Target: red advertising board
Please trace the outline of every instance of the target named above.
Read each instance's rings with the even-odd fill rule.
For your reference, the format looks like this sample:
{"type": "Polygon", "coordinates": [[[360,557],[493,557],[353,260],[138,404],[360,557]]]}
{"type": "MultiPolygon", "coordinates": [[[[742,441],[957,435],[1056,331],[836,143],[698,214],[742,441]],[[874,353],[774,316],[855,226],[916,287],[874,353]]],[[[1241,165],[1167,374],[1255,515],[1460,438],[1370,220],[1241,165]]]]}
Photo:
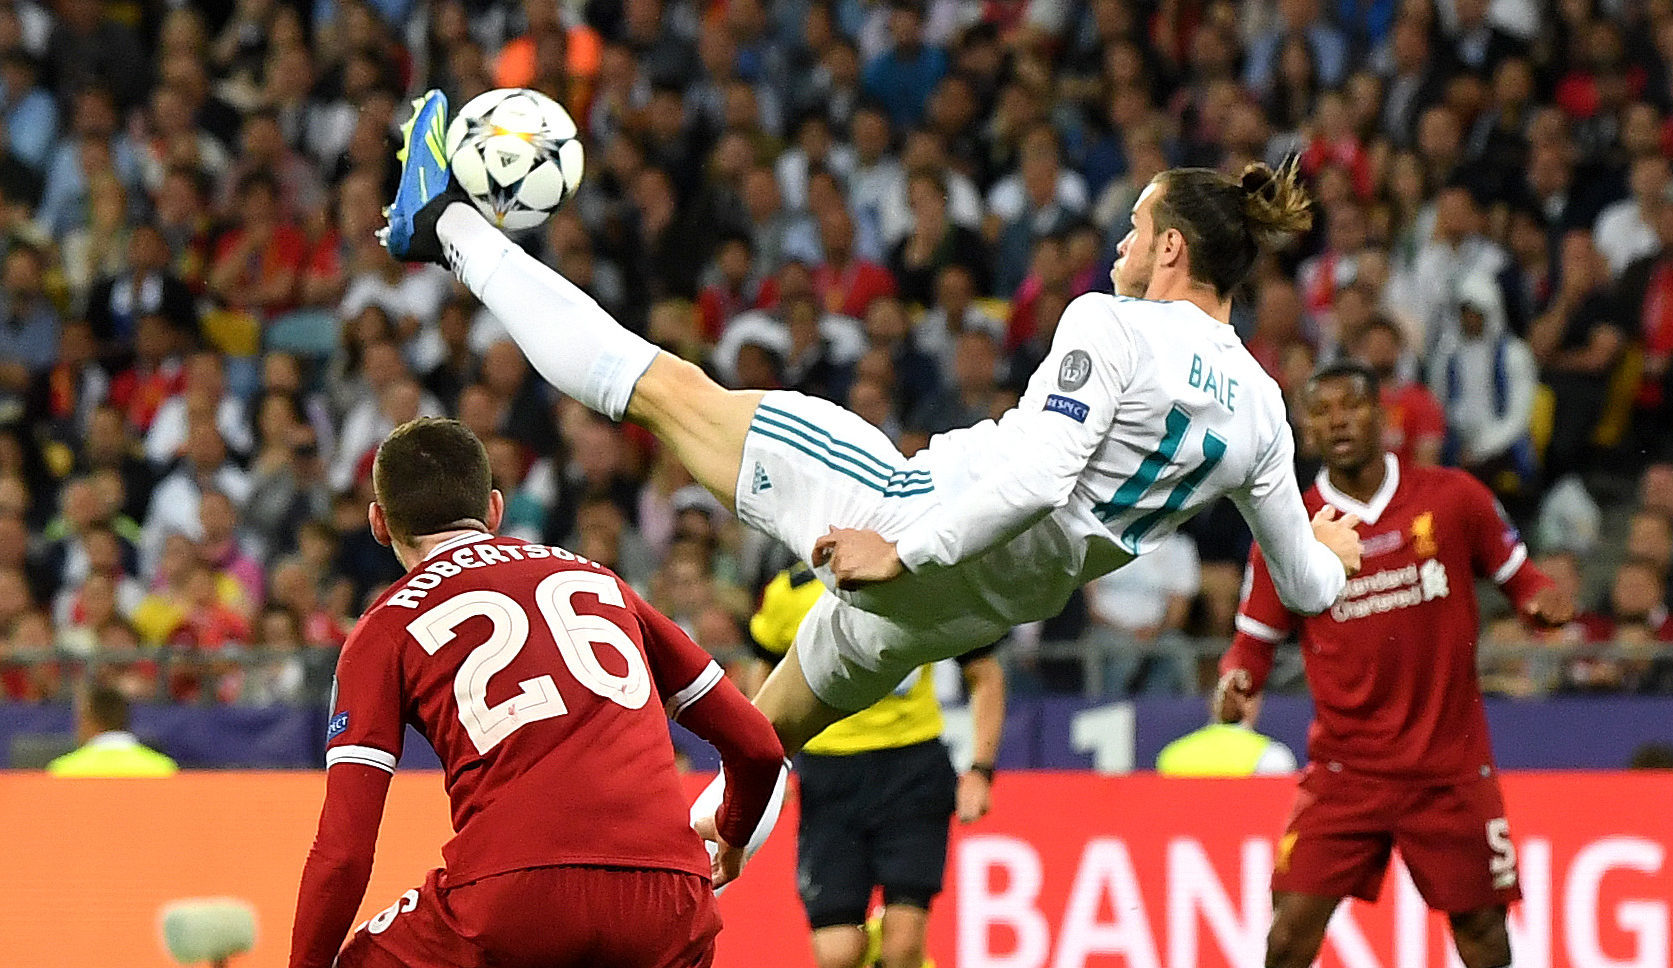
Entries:
{"type": "MultiPolygon", "coordinates": [[[[948,888],[933,910],[930,949],[938,968],[1253,968],[1262,964],[1274,845],[1293,793],[1291,780],[1164,780],[1153,776],[1015,772],[999,776],[992,815],[957,832],[948,867],[948,888]]],[[[324,777],[316,773],[194,773],[166,780],[58,780],[38,774],[0,772],[0,965],[9,968],[165,968],[170,964],[158,941],[158,906],[184,896],[231,895],[252,903],[259,917],[257,946],[230,968],[282,968],[299,876],[317,819],[324,777]]],[[[1526,901],[1511,914],[1516,968],[1671,968],[1669,914],[1673,901],[1673,774],[1565,773],[1508,775],[1505,786],[1526,901]]],[[[768,845],[720,900],[725,921],[716,968],[812,968],[805,920],[795,894],[793,806],[768,845]]],[[[1330,932],[1325,968],[1446,968],[1450,963],[1443,923],[1429,916],[1407,882],[1397,877],[1379,905],[1347,907],[1330,932]]],[[[368,918],[421,881],[448,835],[448,805],[437,773],[402,773],[391,787],[372,880],[359,917],[368,918]]],[[[705,778],[692,776],[688,791],[695,796],[705,778]]]]}
{"type": "MultiPolygon", "coordinates": [[[[947,889],[933,911],[930,948],[938,966],[964,968],[1254,968],[1262,964],[1270,904],[1268,888],[1276,841],[1290,804],[1294,784],[1287,780],[1174,780],[1145,775],[1114,777],[1060,773],[1019,773],[1001,777],[990,817],[956,832],[947,872],[947,889]]],[[[1673,961],[1668,915],[1673,904],[1673,775],[1574,773],[1510,774],[1504,781],[1525,901],[1511,912],[1516,968],[1667,968],[1673,961]]],[[[1398,866],[1377,905],[1347,904],[1332,924],[1321,963],[1328,968],[1441,968],[1457,964],[1443,920],[1430,914],[1398,866]]],[[[794,899],[793,838],[777,835],[721,903],[730,929],[719,965],[811,965],[805,939],[806,924],[794,899]]]]}

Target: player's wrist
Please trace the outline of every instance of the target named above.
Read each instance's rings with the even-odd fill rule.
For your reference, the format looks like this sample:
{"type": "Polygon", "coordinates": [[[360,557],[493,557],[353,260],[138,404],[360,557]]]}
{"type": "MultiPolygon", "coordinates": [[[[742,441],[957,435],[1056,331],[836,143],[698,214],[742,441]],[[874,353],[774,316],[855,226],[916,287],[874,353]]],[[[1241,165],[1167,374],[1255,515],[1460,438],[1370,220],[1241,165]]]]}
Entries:
{"type": "Polygon", "coordinates": [[[971,764],[966,771],[967,774],[973,774],[979,776],[991,785],[995,777],[995,764],[992,762],[977,762],[971,764]]]}

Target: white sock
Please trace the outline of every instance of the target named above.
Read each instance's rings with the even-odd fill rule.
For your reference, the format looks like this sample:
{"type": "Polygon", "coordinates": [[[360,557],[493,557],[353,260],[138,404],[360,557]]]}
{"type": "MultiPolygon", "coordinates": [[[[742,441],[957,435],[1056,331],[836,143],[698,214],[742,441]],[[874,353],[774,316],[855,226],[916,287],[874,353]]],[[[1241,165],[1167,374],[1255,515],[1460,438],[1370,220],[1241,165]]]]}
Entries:
{"type": "MultiPolygon", "coordinates": [[[[762,847],[779,819],[792,765],[788,758],[781,767],[775,787],[760,821],[744,847],[746,862],[762,847]]],[[[714,818],[724,798],[725,784],[725,774],[723,769],[699,795],[690,808],[690,822],[694,825],[700,818],[714,818]]],[[[712,860],[717,848],[713,842],[705,841],[705,845],[712,860]]]]}
{"type": "Polygon", "coordinates": [[[485,220],[471,205],[452,203],[437,220],[437,232],[456,275],[504,325],[535,369],[554,387],[613,420],[621,421],[636,383],[660,351],[656,346],[625,329],[589,296],[556,271],[538,262],[485,220]]]}

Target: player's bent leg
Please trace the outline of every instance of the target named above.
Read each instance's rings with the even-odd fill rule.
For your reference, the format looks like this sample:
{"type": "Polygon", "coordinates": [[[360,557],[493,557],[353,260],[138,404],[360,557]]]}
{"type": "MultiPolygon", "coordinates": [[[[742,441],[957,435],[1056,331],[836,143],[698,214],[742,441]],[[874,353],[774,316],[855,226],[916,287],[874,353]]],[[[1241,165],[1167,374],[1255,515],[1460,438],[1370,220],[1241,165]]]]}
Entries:
{"type": "Polygon", "coordinates": [[[882,938],[879,962],[881,968],[923,968],[926,958],[926,944],[928,912],[925,908],[910,904],[892,903],[885,905],[882,924],[882,938]]]}
{"type": "Polygon", "coordinates": [[[1455,912],[1448,915],[1460,960],[1468,968],[1505,968],[1511,964],[1512,958],[1507,926],[1506,907],[1496,905],[1463,912],[1455,912]]]}
{"type": "Polygon", "coordinates": [[[812,947],[817,968],[861,968],[867,963],[868,939],[865,928],[860,924],[847,925],[831,925],[815,928],[812,933],[812,947]]]}
{"type": "Polygon", "coordinates": [[[1309,968],[1317,958],[1331,917],[1341,898],[1290,892],[1274,892],[1273,919],[1267,942],[1266,968],[1309,968]]]}
{"type": "Polygon", "coordinates": [[[796,755],[810,740],[832,724],[850,715],[851,711],[839,709],[820,699],[811,686],[802,666],[798,642],[792,645],[756,694],[753,703],[770,721],[783,746],[787,757],[796,755]]]}
{"type": "Polygon", "coordinates": [[[697,366],[663,352],[655,358],[634,387],[624,416],[645,427],[671,448],[696,481],[707,489],[730,510],[736,510],[736,492],[746,437],[764,392],[723,389],[697,366]]]}

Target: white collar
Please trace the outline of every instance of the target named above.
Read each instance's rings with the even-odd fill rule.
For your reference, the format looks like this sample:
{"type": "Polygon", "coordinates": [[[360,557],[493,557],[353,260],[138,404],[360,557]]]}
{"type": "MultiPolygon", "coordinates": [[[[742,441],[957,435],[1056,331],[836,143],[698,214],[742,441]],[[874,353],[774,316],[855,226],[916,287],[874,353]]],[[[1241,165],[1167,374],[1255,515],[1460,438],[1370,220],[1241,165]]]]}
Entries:
{"type": "Polygon", "coordinates": [[[84,748],[91,749],[122,748],[133,748],[140,745],[136,737],[131,732],[124,730],[112,730],[97,734],[84,744],[84,748]]]}
{"type": "Polygon", "coordinates": [[[1320,494],[1326,502],[1343,512],[1355,514],[1364,524],[1375,524],[1387,508],[1399,486],[1400,476],[1399,462],[1394,454],[1385,452],[1384,457],[1386,471],[1384,481],[1368,503],[1362,503],[1336,489],[1330,482],[1327,468],[1320,468],[1315,482],[1320,494]]]}
{"type": "Polygon", "coordinates": [[[466,545],[473,544],[494,537],[488,533],[472,529],[433,547],[424,557],[422,561],[428,561],[440,555],[466,545]]]}

